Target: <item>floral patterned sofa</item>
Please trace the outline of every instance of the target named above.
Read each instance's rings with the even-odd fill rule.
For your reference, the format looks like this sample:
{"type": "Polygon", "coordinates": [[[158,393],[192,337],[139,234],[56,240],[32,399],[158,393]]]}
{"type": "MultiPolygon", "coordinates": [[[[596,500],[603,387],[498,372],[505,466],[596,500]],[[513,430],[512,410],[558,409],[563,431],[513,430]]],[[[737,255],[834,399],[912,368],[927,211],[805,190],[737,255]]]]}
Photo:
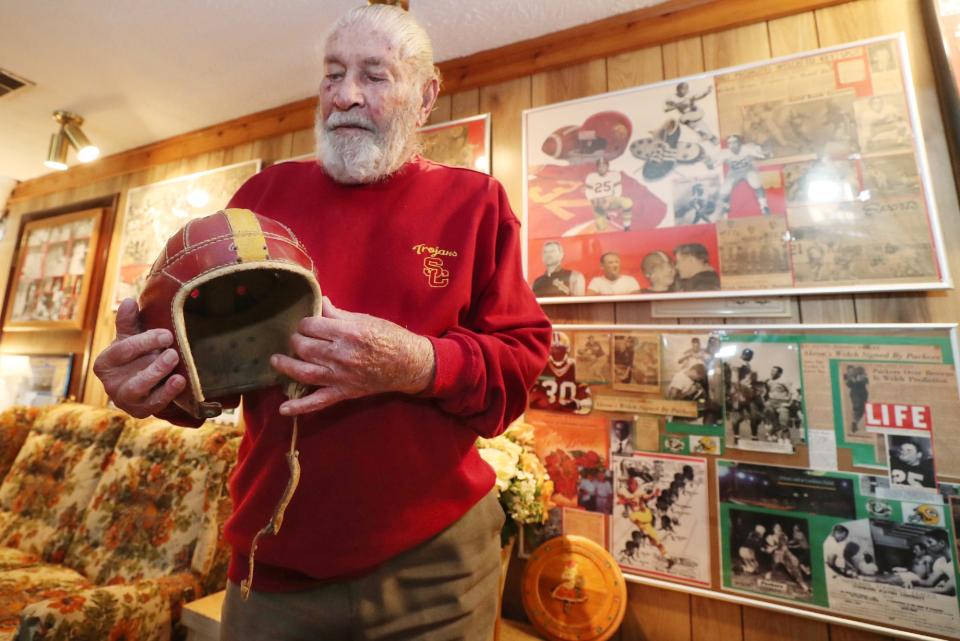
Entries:
{"type": "Polygon", "coordinates": [[[65,403],[42,411],[15,409],[0,414],[0,474],[6,472],[0,487],[0,641],[15,639],[160,641],[183,635],[177,624],[182,603],[223,588],[228,551],[222,541],[222,520],[231,511],[225,483],[235,461],[240,431],[216,425],[186,430],[155,419],[139,421],[117,410],[65,403]],[[11,464],[8,451],[20,445],[11,464]]]}

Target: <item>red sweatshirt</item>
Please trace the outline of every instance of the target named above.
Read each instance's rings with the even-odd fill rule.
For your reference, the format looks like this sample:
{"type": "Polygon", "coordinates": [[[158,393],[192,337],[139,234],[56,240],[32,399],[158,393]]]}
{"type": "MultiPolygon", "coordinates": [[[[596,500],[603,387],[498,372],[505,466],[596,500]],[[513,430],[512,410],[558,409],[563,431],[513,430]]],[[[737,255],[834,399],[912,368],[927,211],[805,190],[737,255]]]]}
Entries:
{"type": "MultiPolygon", "coordinates": [[[[342,402],[321,412],[301,417],[299,448],[302,473],[300,484],[286,512],[279,536],[264,536],[258,544],[254,589],[265,591],[299,589],[326,580],[363,574],[399,553],[420,544],[452,524],[492,488],[495,476],[473,447],[477,435],[492,437],[524,411],[528,390],[545,364],[551,327],[523,277],[520,258],[520,226],[498,181],[475,171],[451,168],[416,158],[383,182],[362,186],[337,185],[314,162],[282,163],[251,178],[235,195],[228,206],[249,209],[288,225],[313,256],[322,292],[340,309],[382,317],[430,338],[436,353],[436,376],[431,388],[419,397],[391,394],[342,402]]],[[[278,415],[282,392],[274,388],[244,396],[245,434],[230,487],[235,510],[224,531],[234,550],[229,575],[236,583],[247,576],[247,553],[254,534],[268,522],[289,478],[285,458],[292,419],[278,415]]]]}

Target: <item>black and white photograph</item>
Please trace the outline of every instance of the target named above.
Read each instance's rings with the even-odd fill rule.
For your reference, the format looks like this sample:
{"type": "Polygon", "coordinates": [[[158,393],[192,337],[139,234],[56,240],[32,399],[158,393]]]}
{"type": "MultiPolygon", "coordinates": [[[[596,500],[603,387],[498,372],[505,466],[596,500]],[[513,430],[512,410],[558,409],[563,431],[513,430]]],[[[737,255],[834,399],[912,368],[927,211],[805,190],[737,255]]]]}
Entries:
{"type": "Polygon", "coordinates": [[[891,155],[873,156],[863,159],[862,166],[864,185],[871,198],[918,193],[921,189],[921,182],[913,156],[909,154],[893,154],[891,155]]]}
{"type": "Polygon", "coordinates": [[[727,447],[749,450],[792,453],[795,445],[805,442],[804,412],[798,347],[793,343],[738,342],[723,342],[720,352],[723,357],[723,367],[725,390],[725,406],[724,411],[727,447]]]}
{"type": "Polygon", "coordinates": [[[830,607],[836,611],[879,620],[899,626],[951,635],[956,632],[960,616],[956,594],[956,580],[949,534],[945,528],[914,523],[873,518],[841,522],[834,525],[822,544],[826,582],[830,607]]]}
{"type": "Polygon", "coordinates": [[[681,420],[685,423],[713,425],[722,423],[723,387],[721,364],[717,355],[720,348],[719,336],[712,334],[683,334],[664,333],[662,345],[662,372],[661,379],[664,399],[693,401],[697,403],[698,414],[696,419],[687,418],[681,420]]]}
{"type": "Polygon", "coordinates": [[[745,289],[765,287],[789,287],[793,281],[790,258],[789,232],[785,216],[766,216],[726,220],[718,223],[717,230],[721,270],[724,275],[725,286],[731,289],[745,289]]]}
{"type": "Polygon", "coordinates": [[[833,203],[854,201],[860,196],[861,190],[856,168],[852,162],[845,160],[838,160],[826,155],[822,155],[814,161],[788,164],[783,167],[787,204],[791,205],[809,203],[833,203]]]}
{"type": "Polygon", "coordinates": [[[613,388],[622,390],[653,393],[660,393],[660,336],[636,333],[614,333],[613,338],[613,388]]]}
{"type": "Polygon", "coordinates": [[[636,442],[636,424],[634,420],[627,418],[615,418],[610,421],[610,455],[629,456],[637,451],[636,442]]]}
{"type": "Polygon", "coordinates": [[[865,419],[866,405],[869,400],[869,377],[864,366],[851,363],[846,363],[842,374],[845,393],[850,404],[850,412],[848,430],[854,435],[865,431],[864,421],[865,419]]]}
{"type": "Polygon", "coordinates": [[[896,488],[905,488],[936,491],[937,486],[932,443],[930,437],[891,435],[886,435],[891,487],[896,488]]]}
{"type": "Polygon", "coordinates": [[[806,601],[812,601],[812,569],[810,565],[810,543],[808,521],[804,518],[794,517],[783,514],[770,514],[733,508],[729,510],[730,531],[729,549],[732,587],[768,594],[775,597],[806,601]]]}
{"type": "Polygon", "coordinates": [[[611,338],[609,333],[574,332],[574,339],[577,382],[597,384],[609,384],[611,380],[612,360],[611,338]]]}
{"type": "Polygon", "coordinates": [[[858,100],[854,104],[859,138],[862,142],[862,150],[867,153],[900,149],[909,150],[914,142],[904,97],[900,92],[895,94],[877,95],[858,100]]]}
{"type": "Polygon", "coordinates": [[[718,209],[718,204],[720,183],[717,175],[709,174],[702,176],[676,178],[673,182],[674,206],[674,219],[676,225],[687,225],[706,224],[715,222],[718,209]]]}
{"type": "Polygon", "coordinates": [[[743,132],[745,141],[759,145],[768,157],[779,159],[813,154],[820,150],[827,150],[831,153],[846,155],[859,151],[853,105],[853,95],[838,94],[828,98],[794,102],[780,101],[761,102],[743,107],[743,132]]]}
{"type": "Polygon", "coordinates": [[[612,457],[612,465],[615,475],[616,504],[614,509],[611,551],[621,565],[641,573],[708,586],[710,581],[709,522],[706,459],[684,456],[639,453],[631,457],[612,457]]]}

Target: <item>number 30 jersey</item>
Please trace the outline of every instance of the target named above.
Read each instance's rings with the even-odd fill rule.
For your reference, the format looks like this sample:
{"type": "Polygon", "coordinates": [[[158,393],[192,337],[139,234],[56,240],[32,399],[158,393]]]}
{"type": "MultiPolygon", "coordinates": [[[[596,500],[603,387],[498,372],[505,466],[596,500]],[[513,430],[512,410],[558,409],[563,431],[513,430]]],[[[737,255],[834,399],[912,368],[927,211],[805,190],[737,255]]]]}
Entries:
{"type": "Polygon", "coordinates": [[[530,408],[578,414],[588,414],[592,409],[592,399],[589,387],[585,384],[577,383],[575,379],[575,364],[572,358],[567,357],[559,363],[550,359],[538,380],[531,389],[530,396],[530,408]]]}

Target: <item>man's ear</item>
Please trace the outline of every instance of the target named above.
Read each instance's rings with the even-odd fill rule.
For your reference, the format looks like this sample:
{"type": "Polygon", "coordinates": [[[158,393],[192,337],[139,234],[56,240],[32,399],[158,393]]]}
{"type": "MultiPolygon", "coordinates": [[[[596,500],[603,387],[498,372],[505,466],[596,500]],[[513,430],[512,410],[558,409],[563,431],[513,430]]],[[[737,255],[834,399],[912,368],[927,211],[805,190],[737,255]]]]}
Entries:
{"type": "Polygon", "coordinates": [[[423,86],[422,98],[422,102],[417,124],[418,127],[424,125],[433,109],[439,93],[439,82],[436,78],[432,78],[423,86]]]}

